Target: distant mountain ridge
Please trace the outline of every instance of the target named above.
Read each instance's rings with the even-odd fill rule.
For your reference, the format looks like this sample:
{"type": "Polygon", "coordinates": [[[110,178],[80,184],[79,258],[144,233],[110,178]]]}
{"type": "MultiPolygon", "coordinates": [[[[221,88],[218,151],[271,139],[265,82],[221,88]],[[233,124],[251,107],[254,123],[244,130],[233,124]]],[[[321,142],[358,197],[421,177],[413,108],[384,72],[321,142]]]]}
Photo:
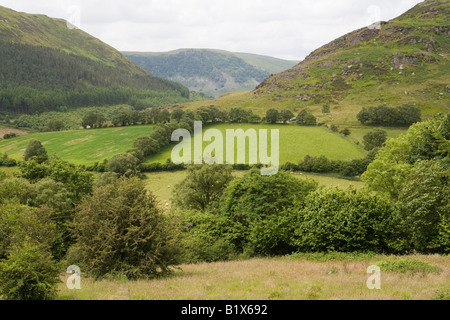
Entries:
{"type": "Polygon", "coordinates": [[[123,54],[141,66],[154,75],[178,82],[186,86],[193,91],[201,92],[207,95],[215,97],[233,91],[252,90],[266,78],[272,74],[283,71],[293,66],[298,62],[284,60],[266,56],[246,53],[234,53],[222,50],[206,49],[180,49],[175,51],[165,52],[123,52],[123,54]]]}
{"type": "Polygon", "coordinates": [[[142,107],[189,98],[189,90],[180,84],[153,76],[113,48],[79,29],[69,28],[67,21],[52,18],[42,15],[22,13],[0,6],[0,57],[2,64],[0,71],[0,111],[24,113],[31,113],[54,110],[62,106],[73,107],[92,106],[110,104],[133,103],[142,107]]]}

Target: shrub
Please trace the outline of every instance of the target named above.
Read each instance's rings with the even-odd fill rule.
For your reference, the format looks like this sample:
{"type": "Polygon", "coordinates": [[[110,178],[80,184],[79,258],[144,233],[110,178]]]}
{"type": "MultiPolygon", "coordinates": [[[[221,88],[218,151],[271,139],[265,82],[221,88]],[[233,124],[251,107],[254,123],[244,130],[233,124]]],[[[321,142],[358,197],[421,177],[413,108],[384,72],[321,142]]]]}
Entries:
{"type": "Polygon", "coordinates": [[[311,113],[310,114],[307,110],[303,110],[298,114],[297,119],[297,123],[298,125],[307,126],[316,126],[317,124],[317,120],[315,116],[311,113]]]}
{"type": "Polygon", "coordinates": [[[400,192],[398,201],[399,213],[399,218],[405,231],[404,238],[408,243],[410,248],[425,253],[450,253],[450,200],[449,170],[444,165],[437,161],[429,160],[416,163],[414,171],[400,192]]]}
{"type": "Polygon", "coordinates": [[[16,246],[9,254],[7,259],[0,262],[0,292],[6,300],[48,300],[56,298],[57,292],[57,285],[60,281],[58,277],[58,269],[49,252],[45,250],[40,246],[32,242],[24,241],[21,246],[16,246]]]}
{"type": "Polygon", "coordinates": [[[80,206],[78,206],[73,225],[73,233],[78,243],[72,249],[72,263],[82,266],[96,278],[101,278],[109,275],[120,274],[125,276],[129,279],[146,278],[154,277],[169,272],[170,266],[177,263],[176,233],[172,224],[161,212],[154,197],[146,191],[144,183],[136,178],[121,178],[114,182],[95,189],[93,195],[86,198],[80,206]]]}
{"type": "Polygon", "coordinates": [[[186,178],[179,184],[175,187],[174,196],[174,202],[176,207],[184,209],[190,209],[204,211],[216,207],[225,189],[232,180],[233,179],[231,166],[225,165],[195,165],[188,168],[188,172],[186,178]]]}
{"type": "Polygon", "coordinates": [[[6,154],[8,153],[4,153],[2,157],[0,157],[0,166],[11,167],[13,167],[17,165],[17,161],[13,159],[9,158],[10,157],[6,154]]]}
{"type": "Polygon", "coordinates": [[[237,255],[236,248],[226,236],[231,226],[230,222],[225,216],[215,214],[208,212],[191,211],[184,214],[181,223],[181,244],[183,251],[183,262],[188,263],[225,261],[233,258],[237,255]]]}
{"type": "Polygon", "coordinates": [[[287,209],[292,207],[297,203],[301,203],[306,195],[317,188],[317,182],[297,179],[282,171],[272,176],[262,176],[258,170],[252,170],[243,177],[233,182],[226,190],[220,201],[220,212],[228,217],[233,228],[229,232],[228,236],[239,251],[250,249],[261,254],[284,254],[291,249],[290,244],[286,241],[292,234],[290,216],[283,215],[287,209]]]}
{"type": "Polygon", "coordinates": [[[275,109],[271,109],[266,112],[266,122],[273,124],[277,123],[280,118],[280,115],[278,110],[275,109]]]}
{"type": "Polygon", "coordinates": [[[391,245],[395,238],[395,225],[393,217],[394,208],[388,201],[365,192],[358,192],[354,190],[344,191],[336,188],[319,190],[312,193],[306,198],[304,207],[298,210],[300,218],[299,226],[295,232],[295,244],[302,250],[313,252],[326,252],[330,251],[349,252],[388,252],[393,251],[391,245]]]}
{"type": "Polygon", "coordinates": [[[27,161],[33,159],[31,158],[35,158],[37,162],[41,163],[47,160],[48,159],[47,152],[43,146],[40,141],[34,139],[29,142],[29,143],[26,148],[24,155],[24,160],[27,161]]]}
{"type": "Polygon", "coordinates": [[[125,175],[129,177],[137,173],[137,167],[139,160],[135,156],[130,153],[123,153],[113,156],[109,161],[109,171],[114,172],[120,175],[125,175]]]}
{"type": "MultiPolygon", "coordinates": [[[[27,242],[39,243],[43,246],[44,245],[50,246],[50,243],[56,239],[55,226],[51,219],[51,212],[46,207],[42,208],[33,208],[19,203],[17,199],[3,199],[3,196],[8,196],[0,190],[0,233],[1,237],[0,246],[0,259],[5,259],[15,244],[21,244],[27,242]]],[[[14,192],[26,193],[20,186],[17,190],[8,194],[14,197],[14,192]]],[[[4,182],[1,183],[3,187],[4,182]]]]}
{"type": "Polygon", "coordinates": [[[28,180],[32,183],[35,183],[45,178],[50,178],[57,182],[61,182],[72,195],[72,199],[75,203],[79,203],[81,198],[92,192],[93,179],[93,175],[85,170],[84,167],[75,165],[58,159],[52,159],[41,164],[33,160],[20,163],[19,170],[20,168],[20,176],[28,180]]]}
{"type": "Polygon", "coordinates": [[[367,151],[369,151],[375,148],[378,148],[383,146],[387,139],[387,132],[383,130],[379,129],[375,129],[374,131],[370,132],[363,137],[364,146],[367,151]]]}
{"type": "MultiPolygon", "coordinates": [[[[295,116],[294,115],[291,110],[282,110],[279,115],[281,120],[282,120],[285,125],[290,119],[291,119],[295,116]]],[[[266,117],[267,119],[267,116],[266,117]]]]}
{"type": "Polygon", "coordinates": [[[339,127],[333,124],[330,126],[330,130],[333,132],[338,132],[339,131],[339,127]]]}
{"type": "Polygon", "coordinates": [[[4,135],[3,138],[4,139],[6,140],[15,138],[16,136],[17,138],[17,134],[15,133],[8,133],[4,135]]]}
{"type": "Polygon", "coordinates": [[[343,134],[344,136],[348,136],[352,133],[351,132],[349,128],[345,128],[341,130],[341,134],[343,134]]]}
{"type": "Polygon", "coordinates": [[[308,155],[304,158],[303,162],[300,163],[298,167],[301,171],[308,172],[324,173],[331,172],[332,170],[332,162],[325,157],[326,156],[312,157],[308,155]]]}
{"type": "Polygon", "coordinates": [[[138,149],[142,151],[145,157],[149,156],[156,153],[160,150],[160,147],[159,142],[149,136],[145,136],[138,138],[134,143],[134,148],[138,149]]]}

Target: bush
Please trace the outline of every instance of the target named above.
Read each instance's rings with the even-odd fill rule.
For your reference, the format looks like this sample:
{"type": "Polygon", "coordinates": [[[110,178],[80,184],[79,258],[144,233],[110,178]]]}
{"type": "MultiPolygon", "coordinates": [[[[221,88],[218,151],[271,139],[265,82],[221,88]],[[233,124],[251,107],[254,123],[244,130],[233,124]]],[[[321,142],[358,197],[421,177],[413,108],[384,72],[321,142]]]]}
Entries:
{"type": "Polygon", "coordinates": [[[366,150],[369,151],[375,148],[379,148],[383,146],[387,139],[387,132],[383,130],[379,129],[375,129],[374,131],[370,132],[363,137],[363,139],[364,145],[366,150]]]}
{"type": "Polygon", "coordinates": [[[138,138],[134,143],[134,148],[138,149],[142,151],[145,157],[149,156],[156,153],[160,150],[160,147],[159,142],[149,136],[145,136],[138,138]]]}
{"type": "Polygon", "coordinates": [[[38,243],[49,246],[56,238],[56,233],[55,224],[51,218],[51,213],[46,207],[42,208],[34,208],[20,204],[13,193],[27,193],[22,187],[18,187],[16,181],[3,181],[0,187],[0,233],[1,237],[0,246],[0,260],[6,258],[8,254],[15,245],[28,242],[38,243]],[[17,188],[17,190],[7,192],[1,188],[9,183],[8,190],[12,187],[17,188]],[[9,196],[14,199],[5,198],[9,196]]]}
{"type": "Polygon", "coordinates": [[[95,278],[102,278],[108,275],[120,274],[125,276],[129,279],[149,278],[170,272],[170,266],[177,263],[178,250],[176,246],[176,235],[174,227],[167,217],[163,216],[154,197],[146,192],[144,183],[136,178],[121,178],[114,182],[95,189],[93,195],[86,198],[80,206],[78,206],[73,225],[73,234],[77,241],[76,245],[71,250],[73,261],[68,262],[78,265],[86,270],[95,278]]]}
{"type": "Polygon", "coordinates": [[[0,292],[6,300],[48,300],[56,298],[57,292],[57,285],[60,281],[58,277],[59,274],[58,269],[49,252],[45,250],[40,246],[31,242],[25,242],[20,246],[16,246],[9,254],[7,259],[0,262],[0,292]]]}
{"type": "Polygon", "coordinates": [[[17,138],[17,134],[15,133],[8,133],[4,135],[3,138],[4,139],[6,140],[15,138],[16,136],[17,138]]]}
{"type": "Polygon", "coordinates": [[[345,128],[341,130],[341,134],[343,134],[344,136],[348,136],[352,133],[351,132],[349,128],[345,128]]]}
{"type": "Polygon", "coordinates": [[[358,192],[354,190],[344,191],[336,188],[319,190],[312,193],[306,198],[304,207],[298,209],[299,225],[295,232],[294,243],[300,250],[310,252],[326,252],[330,251],[347,252],[376,252],[381,253],[395,251],[391,246],[395,240],[396,230],[393,216],[394,208],[388,201],[365,192],[358,192]]]}
{"type": "Polygon", "coordinates": [[[333,124],[330,126],[330,130],[333,132],[338,132],[339,131],[339,127],[333,124]]]}
{"type": "Polygon", "coordinates": [[[299,166],[290,162],[287,162],[281,166],[280,169],[284,171],[295,171],[299,170],[299,166]]]}
{"type": "Polygon", "coordinates": [[[245,176],[231,184],[224,193],[220,202],[220,212],[229,218],[231,227],[227,236],[241,253],[248,248],[259,254],[284,254],[292,249],[287,239],[292,235],[291,229],[293,225],[289,219],[283,215],[286,210],[293,207],[297,203],[301,203],[306,195],[317,188],[317,182],[297,179],[282,171],[272,176],[262,176],[258,170],[251,170],[245,176]]]}
{"type": "Polygon", "coordinates": [[[35,158],[37,162],[41,163],[47,160],[48,159],[47,152],[43,146],[40,141],[33,139],[28,144],[24,154],[24,160],[27,161],[33,159],[31,158],[35,158]]]}
{"type": "Polygon", "coordinates": [[[332,162],[325,157],[326,156],[312,157],[308,155],[304,158],[303,162],[300,163],[298,167],[301,171],[308,172],[324,173],[331,172],[332,170],[332,162]]]}
{"type": "Polygon", "coordinates": [[[271,109],[266,112],[266,122],[269,123],[274,124],[278,122],[280,118],[280,115],[278,110],[274,109],[271,109]]]}
{"type": "Polygon", "coordinates": [[[179,184],[175,187],[174,196],[174,203],[177,208],[205,211],[209,209],[217,207],[219,201],[225,189],[232,180],[233,179],[231,166],[213,164],[215,165],[195,165],[188,168],[188,172],[186,178],[179,184]]]}
{"type": "Polygon", "coordinates": [[[237,254],[236,248],[226,236],[231,225],[229,220],[225,216],[221,215],[213,214],[209,212],[200,212],[194,211],[185,213],[181,221],[181,244],[183,251],[183,262],[188,263],[226,261],[234,258],[237,254]]]}
{"type": "Polygon", "coordinates": [[[130,153],[123,153],[113,156],[109,161],[109,171],[114,172],[120,175],[124,175],[129,177],[137,173],[137,167],[139,160],[135,156],[130,153]]]}
{"type": "Polygon", "coordinates": [[[11,167],[13,167],[17,165],[17,161],[8,157],[7,153],[4,153],[2,157],[0,157],[0,166],[11,167]]]}
{"type": "Polygon", "coordinates": [[[450,195],[449,172],[448,168],[439,162],[433,160],[416,162],[415,169],[403,188],[400,192],[398,201],[399,213],[399,219],[405,232],[404,237],[407,242],[410,249],[425,253],[450,253],[450,195]]]}
{"type": "Polygon", "coordinates": [[[298,125],[307,126],[316,126],[317,124],[317,120],[315,116],[311,113],[310,114],[307,110],[303,110],[298,114],[297,119],[297,123],[298,125]]]}

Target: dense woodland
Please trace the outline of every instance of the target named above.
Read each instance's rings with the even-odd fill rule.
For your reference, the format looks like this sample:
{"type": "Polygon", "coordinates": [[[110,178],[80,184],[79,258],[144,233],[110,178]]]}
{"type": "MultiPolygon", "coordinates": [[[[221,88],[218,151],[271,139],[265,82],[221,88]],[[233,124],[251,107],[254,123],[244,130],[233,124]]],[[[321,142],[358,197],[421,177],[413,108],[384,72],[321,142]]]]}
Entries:
{"type": "Polygon", "coordinates": [[[38,112],[57,110],[60,106],[73,107],[99,106],[128,103],[139,107],[149,107],[178,102],[189,99],[189,90],[177,83],[147,75],[133,74],[112,66],[108,66],[101,62],[49,48],[1,42],[0,47],[0,55],[2,59],[2,66],[0,70],[0,111],[31,114],[38,112]]]}

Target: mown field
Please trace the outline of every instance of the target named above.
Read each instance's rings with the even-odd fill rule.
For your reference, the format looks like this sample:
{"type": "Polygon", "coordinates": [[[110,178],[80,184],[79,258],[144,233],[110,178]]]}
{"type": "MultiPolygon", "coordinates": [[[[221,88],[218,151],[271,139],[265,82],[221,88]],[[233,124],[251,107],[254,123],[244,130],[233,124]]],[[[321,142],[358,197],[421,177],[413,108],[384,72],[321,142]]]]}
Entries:
{"type": "MultiPolygon", "coordinates": [[[[110,158],[114,155],[131,149],[135,140],[141,136],[150,134],[155,126],[133,126],[131,127],[107,128],[103,129],[37,133],[21,136],[13,139],[0,141],[0,153],[6,152],[12,159],[21,160],[26,147],[31,139],[36,139],[42,142],[49,155],[56,155],[67,161],[77,164],[91,164],[110,158]]],[[[258,132],[262,129],[272,130],[277,128],[280,133],[280,164],[287,162],[297,163],[307,155],[315,156],[324,155],[332,160],[347,160],[363,158],[366,153],[361,146],[355,143],[362,141],[362,132],[369,132],[372,128],[354,128],[354,135],[346,138],[337,133],[332,133],[324,127],[302,127],[295,125],[241,124],[219,124],[203,128],[203,132],[212,128],[219,129],[223,134],[225,146],[226,129],[236,130],[240,129],[247,130],[254,129],[258,132]]],[[[174,144],[159,153],[148,158],[146,162],[164,162],[170,157],[174,144]]],[[[389,135],[394,137],[404,131],[391,129],[389,135]]],[[[207,146],[210,142],[204,142],[203,147],[207,146]]],[[[248,155],[248,142],[246,151],[248,155]]]]}
{"type": "Polygon", "coordinates": [[[420,255],[403,257],[342,254],[300,254],[287,257],[265,258],[237,261],[183,265],[168,278],[151,280],[130,281],[123,279],[117,279],[97,281],[82,276],[81,290],[68,290],[65,284],[67,276],[60,277],[63,281],[59,286],[59,299],[64,300],[446,300],[450,299],[450,257],[437,255],[427,256],[420,255]],[[368,290],[367,283],[370,276],[367,272],[367,268],[372,265],[380,266],[381,289],[368,290]]]}
{"type": "MultiPolygon", "coordinates": [[[[361,147],[357,145],[351,140],[339,134],[330,132],[329,130],[323,127],[302,127],[294,124],[286,125],[252,124],[217,124],[203,128],[203,133],[207,130],[214,128],[219,130],[222,134],[224,143],[224,153],[225,155],[226,135],[226,129],[236,130],[241,129],[245,131],[253,129],[259,134],[259,130],[267,130],[270,136],[271,130],[279,130],[279,137],[280,165],[287,162],[298,163],[307,155],[316,156],[323,155],[332,160],[347,160],[363,158],[366,153],[361,147]]],[[[173,146],[170,146],[159,153],[148,158],[146,162],[164,162],[171,157],[173,146]]],[[[247,162],[249,146],[247,142],[246,146],[247,162]]],[[[204,149],[211,142],[203,142],[204,149]]],[[[269,152],[271,147],[270,138],[268,138],[269,152]]],[[[235,152],[237,147],[237,143],[235,143],[235,152]]]]}
{"type": "Polygon", "coordinates": [[[4,140],[0,141],[0,153],[6,152],[12,158],[18,160],[22,160],[23,154],[27,145],[31,139],[36,139],[42,142],[49,155],[56,155],[67,161],[77,164],[91,164],[110,158],[116,154],[126,151],[132,147],[134,142],[138,137],[149,134],[153,130],[153,126],[135,126],[131,127],[108,128],[91,130],[80,130],[56,132],[38,133],[22,136],[9,140],[4,140]]]}

